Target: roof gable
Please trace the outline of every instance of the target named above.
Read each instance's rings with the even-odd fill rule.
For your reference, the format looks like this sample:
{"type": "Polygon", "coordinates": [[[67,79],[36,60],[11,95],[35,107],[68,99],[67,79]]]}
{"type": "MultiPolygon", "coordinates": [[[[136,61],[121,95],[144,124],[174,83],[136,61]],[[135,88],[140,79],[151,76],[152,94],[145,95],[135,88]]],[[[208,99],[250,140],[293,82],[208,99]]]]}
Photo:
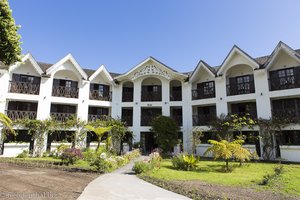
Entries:
{"type": "Polygon", "coordinates": [[[235,44],[229,53],[226,57],[222,64],[218,70],[217,75],[219,76],[223,74],[226,70],[226,67],[228,66],[230,67],[239,64],[245,64],[249,65],[255,69],[257,69],[259,68],[259,64],[257,63],[255,59],[254,59],[238,47],[235,44]],[[234,62],[237,61],[237,57],[238,55],[241,59],[242,57],[242,62],[234,62]]]}
{"type": "Polygon", "coordinates": [[[71,54],[69,54],[55,64],[51,66],[51,67],[46,70],[46,74],[50,75],[51,74],[54,72],[56,72],[59,68],[60,67],[65,63],[68,61],[70,61],[74,67],[76,71],[80,74],[83,79],[87,80],[88,76],[87,75],[80,66],[71,54]]]}
{"type": "Polygon", "coordinates": [[[184,79],[187,78],[187,75],[180,73],[164,64],[152,57],[149,57],[143,61],[124,74],[116,77],[116,79],[126,79],[134,80],[140,77],[150,75],[154,75],[161,76],[169,80],[175,77],[184,79]]]}
{"type": "Polygon", "coordinates": [[[271,55],[269,57],[265,64],[264,68],[268,69],[273,65],[276,60],[276,59],[279,55],[280,52],[283,51],[291,57],[299,62],[300,62],[300,56],[297,52],[287,45],[281,41],[280,41],[273,51],[271,55]]]}
{"type": "Polygon", "coordinates": [[[91,81],[96,78],[99,74],[103,73],[107,78],[109,81],[113,83],[113,79],[110,74],[107,70],[104,65],[102,65],[89,77],[89,81],[91,81]]]}
{"type": "Polygon", "coordinates": [[[27,61],[29,61],[32,65],[37,73],[40,75],[44,74],[43,73],[43,71],[37,62],[30,53],[26,54],[21,60],[21,62],[19,62],[9,68],[9,71],[13,71],[20,67],[22,64],[23,63],[27,61]]]}
{"type": "Polygon", "coordinates": [[[215,77],[215,73],[211,70],[215,70],[205,62],[204,61],[200,60],[195,69],[192,73],[190,77],[190,81],[192,81],[196,78],[198,73],[200,72],[201,68],[202,68],[208,72],[208,74],[209,74],[213,77],[215,77]]]}

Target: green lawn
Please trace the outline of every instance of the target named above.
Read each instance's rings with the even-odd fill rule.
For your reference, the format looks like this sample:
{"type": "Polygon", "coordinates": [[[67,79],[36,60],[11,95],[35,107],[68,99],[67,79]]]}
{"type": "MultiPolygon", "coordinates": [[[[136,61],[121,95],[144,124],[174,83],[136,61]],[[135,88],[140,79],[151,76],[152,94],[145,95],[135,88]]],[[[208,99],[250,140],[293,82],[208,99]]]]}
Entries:
{"type": "MultiPolygon", "coordinates": [[[[236,167],[233,172],[227,173],[221,172],[225,162],[215,161],[199,161],[198,168],[194,171],[180,171],[173,168],[170,160],[164,160],[161,165],[161,169],[152,171],[148,175],[151,177],[168,180],[198,180],[216,184],[225,185],[241,186],[254,188],[261,189],[270,189],[275,191],[278,190],[284,193],[288,194],[292,194],[300,196],[300,165],[283,165],[283,173],[279,176],[271,180],[267,185],[263,186],[259,185],[262,181],[265,174],[274,174],[274,168],[279,164],[259,163],[248,163],[241,167],[236,167]]],[[[234,165],[238,166],[238,163],[231,163],[231,166],[234,165]]]]}

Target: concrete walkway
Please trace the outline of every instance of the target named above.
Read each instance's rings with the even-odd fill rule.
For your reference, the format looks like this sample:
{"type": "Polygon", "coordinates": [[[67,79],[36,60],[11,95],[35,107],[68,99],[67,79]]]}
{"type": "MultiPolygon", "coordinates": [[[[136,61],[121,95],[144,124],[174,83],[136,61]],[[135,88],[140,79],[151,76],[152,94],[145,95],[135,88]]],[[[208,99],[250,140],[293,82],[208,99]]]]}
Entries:
{"type": "Polygon", "coordinates": [[[83,192],[77,200],[188,200],[189,198],[183,196],[166,190],[146,182],[138,178],[133,174],[132,170],[133,162],[112,173],[102,175],[97,178],[87,185],[83,192]]]}

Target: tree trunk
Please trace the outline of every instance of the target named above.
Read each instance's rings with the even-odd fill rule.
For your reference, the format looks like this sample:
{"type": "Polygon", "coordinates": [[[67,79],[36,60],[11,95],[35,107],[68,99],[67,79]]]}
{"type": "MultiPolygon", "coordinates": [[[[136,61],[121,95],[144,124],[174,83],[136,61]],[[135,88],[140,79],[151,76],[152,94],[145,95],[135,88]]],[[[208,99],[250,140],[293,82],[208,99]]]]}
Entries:
{"type": "Polygon", "coordinates": [[[226,165],[225,170],[228,171],[229,171],[228,163],[229,163],[228,159],[224,160],[226,161],[226,165]]]}
{"type": "Polygon", "coordinates": [[[101,139],[99,139],[98,142],[96,150],[97,152],[100,147],[101,139]]]}

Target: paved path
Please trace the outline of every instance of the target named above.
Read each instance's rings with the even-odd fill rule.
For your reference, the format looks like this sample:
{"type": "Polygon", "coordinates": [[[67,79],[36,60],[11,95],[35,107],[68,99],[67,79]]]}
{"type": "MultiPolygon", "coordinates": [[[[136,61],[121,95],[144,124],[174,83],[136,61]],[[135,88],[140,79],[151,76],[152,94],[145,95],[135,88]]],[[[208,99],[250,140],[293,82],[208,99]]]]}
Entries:
{"type": "Polygon", "coordinates": [[[83,192],[77,200],[189,200],[189,198],[183,196],[163,189],[159,187],[155,186],[140,179],[133,175],[132,169],[133,163],[131,163],[112,173],[102,175],[97,178],[87,185],[83,192]]]}

